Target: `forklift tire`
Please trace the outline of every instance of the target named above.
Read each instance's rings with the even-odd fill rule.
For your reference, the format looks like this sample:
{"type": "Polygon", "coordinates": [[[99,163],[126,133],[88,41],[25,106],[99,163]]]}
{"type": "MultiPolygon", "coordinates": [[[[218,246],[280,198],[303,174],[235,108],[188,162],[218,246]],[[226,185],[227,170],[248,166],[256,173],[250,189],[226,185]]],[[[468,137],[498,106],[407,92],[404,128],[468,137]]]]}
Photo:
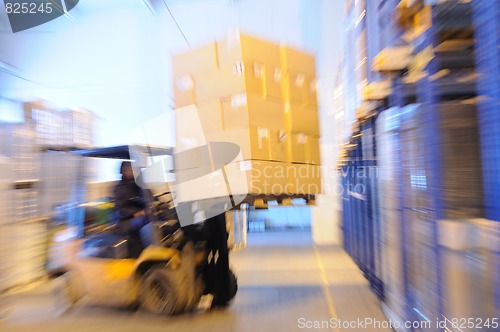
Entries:
{"type": "Polygon", "coordinates": [[[185,281],[186,279],[180,269],[172,269],[162,266],[154,266],[144,276],[140,292],[141,309],[153,314],[169,316],[179,314],[185,311],[188,303],[188,286],[185,281]]]}
{"type": "Polygon", "coordinates": [[[212,308],[221,308],[228,307],[232,302],[237,292],[238,288],[237,280],[236,276],[233,271],[230,269],[229,270],[228,291],[227,295],[228,297],[224,300],[220,299],[217,301],[212,303],[212,308]]]}
{"type": "Polygon", "coordinates": [[[234,298],[236,294],[238,289],[238,285],[236,276],[232,270],[230,268],[229,273],[229,298],[225,305],[225,306],[229,306],[234,298]]]}

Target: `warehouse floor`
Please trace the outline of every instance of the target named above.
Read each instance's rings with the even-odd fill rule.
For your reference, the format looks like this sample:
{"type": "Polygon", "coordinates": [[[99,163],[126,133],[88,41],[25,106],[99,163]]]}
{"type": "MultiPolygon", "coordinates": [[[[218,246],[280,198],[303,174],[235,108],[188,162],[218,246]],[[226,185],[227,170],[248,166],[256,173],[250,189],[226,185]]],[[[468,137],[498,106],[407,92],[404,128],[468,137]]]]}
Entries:
{"type": "Polygon", "coordinates": [[[311,329],[329,331],[392,331],[368,325],[367,318],[379,324],[387,323],[380,308],[380,303],[370,290],[366,280],[353,262],[341,248],[336,246],[313,246],[309,232],[288,232],[284,233],[249,233],[248,246],[232,254],[232,264],[238,276],[240,288],[233,305],[227,310],[204,312],[171,318],[163,318],[132,311],[93,307],[78,307],[62,315],[56,315],[50,294],[51,284],[44,283],[3,300],[11,309],[6,318],[0,321],[0,332],[23,331],[49,332],[66,331],[76,332],[83,331],[129,332],[136,331],[288,331],[311,329]],[[340,319],[353,327],[348,329],[335,329],[340,319]]]}

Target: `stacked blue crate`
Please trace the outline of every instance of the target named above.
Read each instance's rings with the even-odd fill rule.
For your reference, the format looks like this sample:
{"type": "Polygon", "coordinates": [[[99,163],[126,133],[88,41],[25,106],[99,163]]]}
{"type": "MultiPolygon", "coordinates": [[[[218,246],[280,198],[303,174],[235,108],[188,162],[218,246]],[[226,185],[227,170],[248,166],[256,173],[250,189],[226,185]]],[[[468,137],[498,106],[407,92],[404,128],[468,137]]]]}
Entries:
{"type": "MultiPolygon", "coordinates": [[[[500,85],[499,81],[500,73],[500,1],[473,0],[476,55],[476,67],[479,74],[478,83],[478,94],[483,97],[478,104],[481,139],[482,161],[484,184],[485,216],[488,220],[500,221],[500,134],[499,128],[500,124],[500,85]]],[[[500,252],[495,252],[495,274],[492,279],[496,281],[495,288],[495,311],[500,313],[500,252]]]]}
{"type": "MultiPolygon", "coordinates": [[[[363,175],[365,165],[363,149],[364,151],[363,143],[360,136],[357,136],[355,140],[357,144],[355,165],[353,170],[354,174],[353,186],[351,189],[351,195],[353,198],[356,214],[356,220],[354,221],[357,240],[356,238],[357,243],[355,257],[357,258],[356,262],[365,276],[369,277],[369,267],[367,266],[368,246],[366,199],[365,192],[366,189],[365,184],[364,173],[363,175]]],[[[362,135],[361,131],[360,133],[356,135],[362,135]]]]}
{"type": "Polygon", "coordinates": [[[362,256],[363,246],[361,239],[363,235],[361,233],[362,211],[360,207],[361,203],[355,189],[358,188],[359,180],[357,175],[361,153],[360,140],[355,137],[351,143],[355,145],[352,150],[348,172],[348,182],[345,189],[348,198],[350,215],[349,224],[350,254],[357,265],[363,270],[362,265],[363,258],[362,256]]]}
{"type": "MultiPolygon", "coordinates": [[[[464,101],[476,97],[473,62],[473,53],[468,50],[439,51],[442,43],[459,35],[461,40],[472,37],[471,10],[470,4],[458,2],[446,2],[432,7],[432,26],[415,42],[416,52],[422,52],[430,47],[433,49],[433,57],[425,67],[426,77],[417,82],[417,101],[420,106],[413,115],[419,129],[414,138],[419,153],[422,157],[417,163],[419,172],[424,176],[424,189],[416,201],[405,200],[405,222],[412,235],[407,241],[413,247],[408,256],[410,266],[424,259],[426,270],[410,274],[407,297],[411,307],[415,308],[416,318],[436,319],[435,317],[450,317],[446,279],[453,272],[444,269],[444,260],[448,257],[445,249],[440,242],[440,221],[445,220],[459,220],[481,216],[481,199],[478,186],[482,179],[475,179],[468,187],[456,181],[457,174],[469,174],[463,178],[463,183],[472,179],[469,171],[478,165],[474,164],[480,157],[474,154],[474,109],[466,106],[464,101]],[[463,134],[471,138],[471,142],[463,142],[455,136],[457,129],[451,126],[460,126],[463,134]],[[469,160],[460,159],[461,153],[466,153],[469,160]],[[462,202],[456,198],[461,196],[462,202]]],[[[413,191],[420,194],[412,183],[413,191]]]]}
{"type": "Polygon", "coordinates": [[[378,297],[383,299],[382,267],[381,250],[381,236],[380,217],[378,201],[377,171],[376,152],[376,133],[375,118],[371,117],[362,123],[363,164],[363,168],[362,176],[364,192],[366,220],[365,227],[366,233],[366,272],[368,280],[372,288],[378,297]]]}
{"type": "Polygon", "coordinates": [[[402,220],[402,213],[400,200],[402,191],[400,177],[401,179],[401,147],[399,138],[400,116],[400,107],[391,107],[380,114],[377,119],[377,145],[378,181],[379,208],[381,221],[381,240],[382,244],[381,251],[383,267],[382,280],[384,284],[384,309],[389,319],[401,323],[409,320],[406,296],[406,276],[404,272],[405,260],[404,232],[402,220]]]}
{"type": "Polygon", "coordinates": [[[352,256],[353,248],[351,237],[352,233],[351,228],[351,209],[348,191],[350,180],[350,171],[352,160],[352,152],[349,150],[347,150],[345,159],[346,159],[345,163],[340,167],[340,173],[342,188],[342,222],[343,240],[343,244],[344,248],[348,254],[352,256]]]}
{"type": "MultiPolygon", "coordinates": [[[[397,145],[397,155],[394,161],[396,167],[395,171],[397,186],[399,190],[397,197],[397,214],[399,225],[397,237],[400,242],[398,245],[401,249],[400,254],[400,270],[401,276],[399,294],[405,305],[400,305],[400,309],[399,317],[404,321],[414,321],[421,320],[415,313],[412,299],[412,289],[410,281],[412,276],[412,264],[411,255],[413,247],[411,239],[412,235],[411,229],[409,223],[411,212],[408,210],[406,202],[409,195],[405,181],[407,174],[407,165],[409,152],[405,147],[406,135],[405,126],[407,126],[408,121],[412,114],[411,107],[416,101],[416,88],[415,84],[406,83],[400,78],[396,78],[393,83],[393,93],[390,98],[390,105],[393,111],[391,117],[397,120],[397,128],[393,128],[394,134],[393,144],[397,145]]],[[[393,306],[392,310],[397,310],[393,306]]]]}
{"type": "MultiPolygon", "coordinates": [[[[373,120],[368,120],[361,125],[362,131],[353,137],[351,144],[353,145],[349,155],[349,163],[342,168],[343,198],[343,218],[344,246],[347,252],[353,259],[367,278],[371,285],[378,295],[382,296],[380,279],[377,275],[375,263],[376,259],[375,237],[378,231],[376,224],[376,210],[373,198],[375,194],[376,172],[374,171],[375,163],[373,156],[374,143],[373,131],[373,120]]],[[[376,260],[380,263],[380,259],[376,260]]]]}
{"type": "Polygon", "coordinates": [[[357,205],[357,201],[352,194],[352,189],[355,185],[356,151],[357,147],[351,148],[348,155],[349,161],[347,165],[344,169],[344,185],[343,189],[345,218],[344,219],[344,230],[345,248],[347,252],[357,264],[359,261],[358,246],[357,227],[358,216],[357,205]]]}
{"type": "MultiPolygon", "coordinates": [[[[357,264],[364,274],[377,295],[383,298],[381,238],[381,221],[378,202],[376,160],[375,122],[373,118],[360,119],[360,132],[353,135],[352,142],[357,145],[351,149],[349,165],[343,167],[343,220],[344,242],[345,249],[357,264]]],[[[355,75],[348,76],[349,81],[346,90],[352,92],[347,108],[351,109],[359,106],[359,85],[379,77],[370,73],[369,66],[380,47],[378,39],[379,23],[390,23],[382,27],[386,35],[391,37],[390,44],[394,42],[392,31],[397,30],[387,17],[381,18],[378,14],[380,10],[380,6],[384,7],[385,13],[390,16],[390,8],[397,5],[397,0],[390,0],[380,5],[371,1],[357,1],[347,13],[347,30],[351,37],[357,41],[354,48],[347,43],[348,58],[352,71],[346,71],[355,75]]]]}
{"type": "MultiPolygon", "coordinates": [[[[378,210],[381,238],[378,249],[383,270],[381,274],[384,296],[384,308],[389,317],[393,320],[402,323],[411,319],[407,314],[409,310],[405,307],[406,303],[406,275],[403,268],[406,264],[406,256],[404,242],[404,229],[401,222],[402,212],[400,203],[402,190],[400,181],[401,175],[401,155],[398,130],[400,118],[398,107],[407,103],[404,91],[393,91],[388,100],[389,109],[381,113],[377,119],[377,164],[378,170],[377,197],[379,197],[378,210]]],[[[377,54],[382,48],[404,46],[407,42],[404,37],[405,30],[394,20],[394,13],[401,4],[399,0],[372,1],[377,7],[377,25],[378,34],[372,37],[379,40],[377,54]]],[[[370,76],[374,79],[380,78],[380,74],[374,74],[370,76]]],[[[394,75],[390,75],[390,79],[398,78],[399,72],[394,75]]],[[[397,83],[394,87],[398,88],[397,83]]]]}
{"type": "Polygon", "coordinates": [[[342,202],[342,222],[341,227],[343,235],[343,244],[344,248],[349,255],[351,255],[351,242],[349,237],[350,233],[349,224],[350,216],[348,196],[346,190],[348,182],[347,174],[349,167],[349,162],[346,164],[340,167],[340,175],[342,190],[341,198],[342,202]]]}

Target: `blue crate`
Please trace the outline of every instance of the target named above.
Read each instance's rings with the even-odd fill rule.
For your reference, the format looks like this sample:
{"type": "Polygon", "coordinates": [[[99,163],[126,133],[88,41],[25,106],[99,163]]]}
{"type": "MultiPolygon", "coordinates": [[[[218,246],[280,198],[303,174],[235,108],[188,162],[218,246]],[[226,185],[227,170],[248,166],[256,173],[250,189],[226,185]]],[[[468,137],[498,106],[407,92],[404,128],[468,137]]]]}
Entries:
{"type": "MultiPolygon", "coordinates": [[[[392,151],[394,160],[380,159],[382,170],[380,171],[385,171],[384,166],[386,162],[390,163],[395,172],[394,176],[396,181],[396,187],[391,189],[396,191],[392,193],[389,198],[384,197],[380,204],[380,210],[385,211],[380,220],[380,225],[383,236],[387,236],[389,231],[397,233],[395,237],[399,243],[393,243],[397,248],[387,247],[384,245],[381,249],[382,263],[395,269],[399,270],[400,279],[396,279],[392,276],[383,275],[384,297],[385,306],[391,311],[387,312],[392,320],[396,320],[400,322],[412,320],[407,293],[407,262],[404,243],[405,233],[403,220],[404,216],[401,208],[402,190],[399,179],[401,179],[401,168],[400,151],[398,152],[400,148],[398,129],[400,126],[401,117],[400,110],[395,104],[398,98],[392,98],[390,102],[392,107],[384,111],[377,121],[379,130],[380,138],[385,137],[382,142],[384,145],[379,146],[377,150],[381,157],[389,151],[392,151]],[[401,265],[396,266],[390,261],[384,261],[384,258],[393,257],[394,253],[389,253],[388,250],[397,252],[401,256],[395,260],[401,265]],[[399,220],[391,223],[384,219],[387,212],[399,220]]],[[[381,194],[388,195],[385,191],[381,194]]]]}
{"type": "Polygon", "coordinates": [[[500,25],[499,21],[500,15],[500,3],[496,1],[489,1],[473,0],[476,47],[476,64],[479,75],[478,82],[478,94],[483,97],[479,103],[479,119],[481,135],[481,145],[483,166],[486,218],[500,222],[500,208],[498,204],[500,200],[500,134],[498,130],[500,123],[500,113],[497,109],[500,105],[500,85],[498,79],[500,75],[500,25]]]}
{"type": "MultiPolygon", "coordinates": [[[[343,204],[344,245],[347,252],[348,252],[364,274],[378,295],[382,297],[382,281],[376,276],[382,274],[376,269],[375,262],[375,253],[380,251],[375,248],[375,230],[374,217],[377,205],[371,197],[376,197],[375,188],[373,184],[376,182],[375,173],[368,172],[368,167],[375,167],[375,162],[373,158],[375,148],[374,145],[373,135],[367,135],[360,138],[355,138],[354,141],[358,145],[352,150],[350,163],[342,170],[347,176],[342,179],[344,191],[343,198],[343,204]]],[[[362,124],[362,130],[371,130],[374,124],[369,121],[362,124]]],[[[380,258],[376,261],[380,264],[380,258]]]]}
{"type": "MultiPolygon", "coordinates": [[[[476,52],[476,64],[479,75],[478,82],[478,94],[483,97],[478,104],[479,110],[479,119],[481,138],[481,144],[484,185],[485,214],[488,219],[500,222],[500,207],[498,203],[500,199],[500,134],[498,130],[500,123],[500,115],[498,111],[500,104],[500,85],[498,81],[500,74],[500,24],[498,20],[500,16],[500,3],[496,1],[489,1],[473,0],[476,52]]],[[[500,260],[497,255],[495,261],[495,287],[494,291],[496,310],[500,312],[500,260]]]]}
{"type": "MultiPolygon", "coordinates": [[[[436,272],[433,276],[435,280],[430,280],[427,286],[435,296],[429,296],[423,300],[421,311],[431,312],[433,311],[440,316],[444,314],[443,291],[442,254],[438,242],[438,220],[444,219],[443,203],[441,194],[443,190],[442,184],[443,174],[443,163],[441,158],[442,154],[440,150],[441,142],[440,121],[440,113],[437,108],[441,97],[435,81],[426,78],[420,81],[417,87],[418,100],[422,103],[422,123],[424,142],[426,150],[424,154],[425,158],[425,163],[428,200],[429,206],[425,207],[427,212],[425,221],[429,226],[431,251],[428,253],[432,258],[426,263],[435,267],[436,272]]],[[[435,72],[432,67],[438,64],[430,63],[430,71],[435,72]]]]}

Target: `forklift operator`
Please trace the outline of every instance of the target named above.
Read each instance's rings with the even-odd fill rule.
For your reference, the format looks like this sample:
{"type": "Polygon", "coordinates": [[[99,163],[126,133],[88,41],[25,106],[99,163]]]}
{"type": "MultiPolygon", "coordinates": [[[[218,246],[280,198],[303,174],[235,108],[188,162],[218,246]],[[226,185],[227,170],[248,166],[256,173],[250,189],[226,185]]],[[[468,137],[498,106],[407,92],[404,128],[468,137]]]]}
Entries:
{"type": "Polygon", "coordinates": [[[115,207],[118,219],[118,231],[124,235],[128,236],[129,242],[129,249],[131,257],[138,257],[144,248],[151,244],[151,228],[145,212],[145,201],[144,201],[141,188],[135,182],[131,162],[125,161],[121,163],[120,171],[122,178],[115,188],[114,192],[115,200],[115,207]]]}

